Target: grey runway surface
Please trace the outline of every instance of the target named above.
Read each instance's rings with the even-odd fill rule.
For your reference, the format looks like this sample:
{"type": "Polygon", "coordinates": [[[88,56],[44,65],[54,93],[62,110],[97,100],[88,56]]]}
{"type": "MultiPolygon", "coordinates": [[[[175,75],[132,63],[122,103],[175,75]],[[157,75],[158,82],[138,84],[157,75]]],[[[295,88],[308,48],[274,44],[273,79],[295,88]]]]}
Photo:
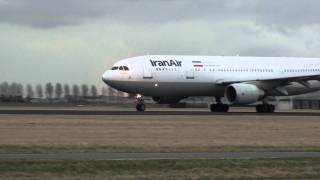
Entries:
{"type": "Polygon", "coordinates": [[[320,152],[214,152],[212,153],[68,153],[46,154],[0,154],[0,161],[16,161],[20,160],[31,161],[57,161],[61,160],[76,161],[88,161],[92,160],[96,161],[103,160],[166,160],[199,159],[259,159],[264,158],[268,159],[277,158],[320,158],[320,152]]]}
{"type": "Polygon", "coordinates": [[[312,111],[308,112],[304,111],[303,112],[299,111],[285,112],[278,112],[270,114],[266,113],[267,114],[252,112],[238,112],[218,113],[214,113],[206,111],[191,111],[187,109],[184,111],[172,111],[174,110],[166,111],[167,110],[159,111],[153,111],[137,112],[133,110],[128,110],[124,111],[120,110],[105,110],[107,111],[99,110],[54,110],[56,109],[48,110],[28,110],[14,109],[10,110],[6,109],[4,110],[0,110],[0,114],[14,114],[37,115],[192,115],[205,116],[210,115],[233,116],[258,116],[256,115],[263,116],[320,116],[320,111],[312,111]]]}
{"type": "MultiPolygon", "coordinates": [[[[57,161],[61,160],[76,161],[105,160],[168,160],[191,159],[246,159],[269,158],[320,158],[320,152],[229,152],[191,153],[101,153],[89,152],[87,153],[63,153],[41,154],[0,154],[0,161],[16,161],[20,160],[33,161],[57,161]]],[[[301,117],[310,116],[320,116],[320,111],[283,111],[270,114],[259,114],[247,109],[235,109],[239,111],[232,111],[228,113],[212,113],[205,109],[171,109],[167,108],[159,109],[150,109],[145,112],[136,112],[133,108],[129,109],[128,108],[100,109],[92,108],[92,107],[85,109],[78,108],[70,109],[66,108],[66,109],[50,107],[41,109],[37,107],[28,109],[12,107],[4,108],[0,109],[0,114],[23,115],[110,115],[149,116],[174,115],[210,116],[257,116],[297,116],[301,117]]]]}

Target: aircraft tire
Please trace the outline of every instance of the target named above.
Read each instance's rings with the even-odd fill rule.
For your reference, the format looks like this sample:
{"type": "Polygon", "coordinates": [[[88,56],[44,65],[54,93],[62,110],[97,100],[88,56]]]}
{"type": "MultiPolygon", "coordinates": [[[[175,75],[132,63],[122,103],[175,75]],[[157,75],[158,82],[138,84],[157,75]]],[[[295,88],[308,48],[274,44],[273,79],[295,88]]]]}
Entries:
{"type": "Polygon", "coordinates": [[[210,107],[211,112],[228,112],[229,110],[229,106],[225,104],[211,104],[210,107]]]}
{"type": "Polygon", "coordinates": [[[141,103],[138,103],[136,106],[136,110],[140,112],[142,112],[146,110],[146,108],[145,104],[141,103]]]}
{"type": "Polygon", "coordinates": [[[259,113],[274,113],[275,109],[275,106],[274,105],[266,104],[260,104],[256,106],[256,111],[259,113]]]}

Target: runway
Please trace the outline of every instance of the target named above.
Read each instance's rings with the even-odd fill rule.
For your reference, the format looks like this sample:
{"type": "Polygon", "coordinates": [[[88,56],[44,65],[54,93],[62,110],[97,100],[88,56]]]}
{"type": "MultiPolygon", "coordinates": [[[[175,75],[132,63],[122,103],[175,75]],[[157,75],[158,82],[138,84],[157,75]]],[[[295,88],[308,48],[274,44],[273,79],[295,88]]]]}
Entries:
{"type": "Polygon", "coordinates": [[[25,144],[34,145],[60,144],[75,145],[79,144],[108,145],[118,147],[139,148],[139,151],[132,150],[119,152],[142,152],[140,153],[112,153],[118,151],[71,151],[67,152],[53,151],[46,151],[42,154],[32,153],[37,151],[31,151],[26,153],[7,151],[0,153],[0,161],[16,161],[20,160],[33,161],[44,160],[53,161],[66,160],[70,161],[111,160],[168,160],[191,159],[249,159],[272,158],[320,158],[320,151],[311,147],[319,147],[319,110],[305,110],[281,111],[271,114],[258,114],[250,108],[234,108],[228,113],[212,113],[205,109],[195,109],[151,108],[145,112],[136,112],[134,108],[104,107],[0,107],[0,124],[2,128],[0,144],[7,145],[25,144]],[[235,146],[262,147],[293,147],[293,149],[277,150],[252,150],[228,151],[211,151],[210,147],[235,146]],[[296,146],[307,148],[295,149],[296,146]],[[168,153],[153,153],[155,152],[170,152],[168,153]]]}
{"type": "Polygon", "coordinates": [[[223,116],[258,116],[256,115],[263,116],[320,116],[320,111],[300,111],[276,112],[271,114],[269,113],[263,113],[249,112],[243,111],[245,112],[241,112],[235,111],[237,112],[219,113],[214,113],[206,111],[201,111],[191,110],[185,109],[185,111],[179,110],[175,111],[173,110],[167,111],[166,109],[162,110],[153,110],[142,112],[137,112],[133,110],[104,110],[106,111],[100,110],[55,110],[57,109],[49,110],[31,110],[11,109],[13,110],[7,109],[3,109],[5,110],[0,110],[0,114],[14,114],[37,115],[128,115],[133,116],[137,115],[139,116],[144,115],[148,116],[153,115],[157,116],[166,115],[170,115],[174,116],[185,115],[208,116],[212,115],[223,116]]]}
{"type": "Polygon", "coordinates": [[[21,160],[28,161],[59,161],[63,160],[72,161],[98,161],[102,160],[106,161],[111,160],[179,160],[202,159],[258,159],[291,158],[320,158],[320,152],[215,152],[213,153],[68,153],[46,154],[0,154],[0,161],[17,161],[21,160]]]}

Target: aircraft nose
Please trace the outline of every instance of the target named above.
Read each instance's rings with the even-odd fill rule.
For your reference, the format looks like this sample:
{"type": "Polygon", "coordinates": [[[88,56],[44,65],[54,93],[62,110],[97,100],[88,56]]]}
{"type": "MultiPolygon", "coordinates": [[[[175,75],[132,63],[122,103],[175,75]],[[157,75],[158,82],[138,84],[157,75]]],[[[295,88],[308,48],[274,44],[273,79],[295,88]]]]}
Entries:
{"type": "Polygon", "coordinates": [[[106,83],[107,83],[112,80],[112,74],[110,70],[106,70],[108,71],[105,71],[102,77],[103,81],[106,83]]]}

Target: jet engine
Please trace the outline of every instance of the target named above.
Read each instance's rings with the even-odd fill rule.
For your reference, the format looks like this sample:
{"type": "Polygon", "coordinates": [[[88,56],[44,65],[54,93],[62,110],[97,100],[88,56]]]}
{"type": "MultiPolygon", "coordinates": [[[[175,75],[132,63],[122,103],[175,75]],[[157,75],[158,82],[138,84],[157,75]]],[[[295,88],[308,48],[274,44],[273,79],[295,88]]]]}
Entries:
{"type": "Polygon", "coordinates": [[[232,84],[227,87],[225,91],[225,96],[228,100],[230,102],[234,104],[249,104],[254,103],[260,100],[265,96],[265,92],[257,87],[256,85],[243,83],[239,83],[235,84],[232,84]]]}
{"type": "Polygon", "coordinates": [[[177,104],[180,100],[186,98],[184,97],[152,97],[153,101],[154,101],[159,104],[177,104]]]}

